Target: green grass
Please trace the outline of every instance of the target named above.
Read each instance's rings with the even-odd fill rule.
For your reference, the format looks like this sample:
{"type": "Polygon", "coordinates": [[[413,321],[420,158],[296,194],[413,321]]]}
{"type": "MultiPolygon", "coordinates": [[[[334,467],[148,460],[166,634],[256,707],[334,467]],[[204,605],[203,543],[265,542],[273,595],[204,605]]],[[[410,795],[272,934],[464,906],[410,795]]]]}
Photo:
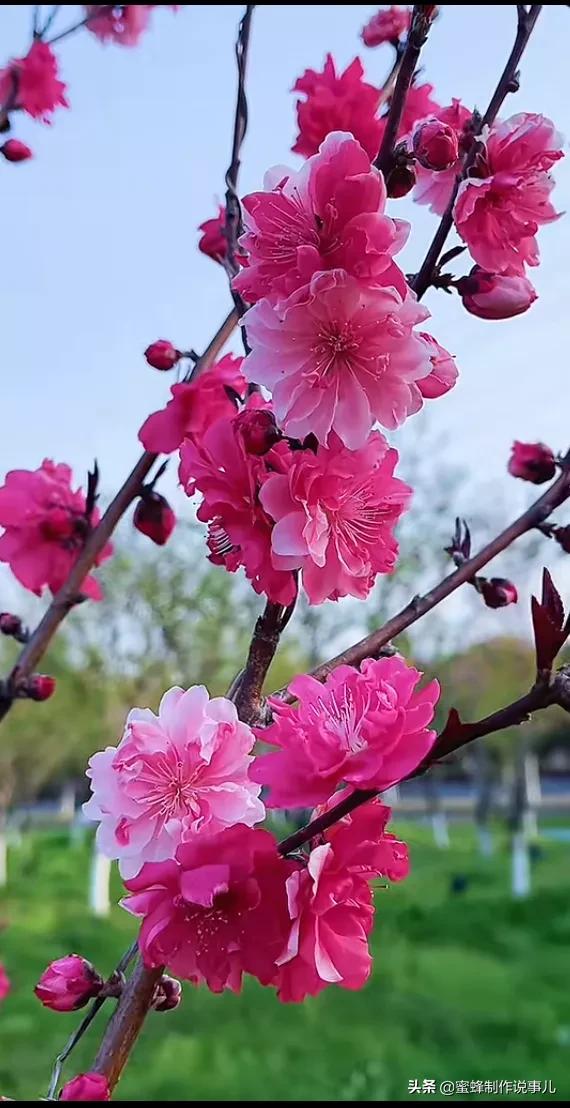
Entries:
{"type": "MultiPolygon", "coordinates": [[[[217,997],[187,986],[178,1011],[150,1017],[117,1093],[117,1100],[407,1100],[409,1079],[464,1080],[553,1080],[557,1095],[540,1099],[567,1099],[570,1089],[570,916],[568,844],[547,843],[534,871],[533,896],[515,903],[508,894],[508,856],[504,844],[490,862],[477,857],[470,829],[452,829],[452,849],[438,852],[428,831],[415,826],[404,829],[412,848],[413,874],[406,883],[377,893],[374,977],[363,991],[354,994],[333,987],[302,1006],[282,1006],[271,992],[250,982],[240,997],[217,997]],[[462,895],[449,895],[450,876],[465,873],[470,882],[462,895]]],[[[81,952],[107,973],[134,936],[134,921],[117,908],[107,922],[87,917],[85,899],[89,844],[69,846],[63,834],[28,838],[10,853],[10,883],[0,901],[0,920],[7,925],[0,937],[0,952],[15,986],[0,1010],[0,1093],[19,1099],[37,1099],[46,1093],[51,1062],[80,1018],[48,1012],[35,1000],[31,989],[48,961],[71,951],[81,952]]],[[[102,1025],[99,1021],[69,1062],[68,1076],[89,1068],[102,1025]]]]}

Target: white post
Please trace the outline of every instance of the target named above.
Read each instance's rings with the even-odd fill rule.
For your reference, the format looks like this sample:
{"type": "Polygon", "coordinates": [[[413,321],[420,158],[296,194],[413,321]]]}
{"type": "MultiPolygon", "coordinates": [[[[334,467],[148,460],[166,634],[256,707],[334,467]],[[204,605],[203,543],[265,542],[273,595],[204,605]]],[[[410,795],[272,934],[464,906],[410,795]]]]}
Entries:
{"type": "Polygon", "coordinates": [[[447,815],[443,810],[436,810],[432,816],[432,829],[435,843],[438,848],[448,848],[450,844],[447,815]]]}
{"type": "Polygon", "coordinates": [[[100,917],[108,916],[110,909],[110,883],[111,861],[101,853],[94,843],[92,855],[89,888],[89,909],[95,916],[100,917]]]}
{"type": "Polygon", "coordinates": [[[0,888],[5,887],[7,883],[7,859],[8,849],[6,828],[0,822],[0,888]]]}
{"type": "Polygon", "coordinates": [[[524,831],[518,831],[513,834],[512,847],[512,867],[511,871],[512,889],[512,896],[518,898],[525,898],[530,894],[531,886],[531,871],[528,845],[524,831]]]}
{"type": "Polygon", "coordinates": [[[493,835],[490,829],[486,826],[479,826],[477,829],[477,835],[479,846],[479,851],[482,857],[488,858],[492,856],[494,852],[494,846],[493,835]]]}

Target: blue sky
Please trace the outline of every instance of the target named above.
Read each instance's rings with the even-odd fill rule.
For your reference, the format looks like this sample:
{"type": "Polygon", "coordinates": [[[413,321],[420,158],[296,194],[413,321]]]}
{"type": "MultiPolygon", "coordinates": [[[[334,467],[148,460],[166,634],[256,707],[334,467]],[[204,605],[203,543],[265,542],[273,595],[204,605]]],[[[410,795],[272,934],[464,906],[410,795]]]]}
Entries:
{"type": "MultiPolygon", "coordinates": [[[[18,119],[16,133],[34,147],[35,161],[17,166],[1,165],[3,270],[1,341],[2,399],[1,473],[16,466],[36,466],[45,455],[69,462],[80,477],[97,455],[104,490],[112,491],[137,457],[136,428],[167,398],[169,379],[147,368],[141,353],[152,339],[166,336],[182,347],[203,347],[228,309],[228,291],[222,270],[197,252],[197,224],[214,213],[229,155],[235,95],[234,38],[242,7],[234,5],[189,5],[175,15],[167,9],[155,11],[151,30],[136,50],[102,45],[84,32],[58,46],[62,75],[68,84],[71,110],[58,112],[51,128],[18,119]]],[[[451,459],[473,465],[499,496],[514,493],[504,468],[512,438],[542,439],[562,449],[568,436],[567,333],[569,223],[566,218],[540,232],[542,265],[532,276],[541,298],[521,319],[497,324],[468,317],[458,299],[432,292],[425,299],[434,316],[429,329],[456,355],[462,376],[454,392],[431,406],[427,418],[434,434],[448,433],[451,459]]],[[[295,134],[293,83],[306,66],[319,68],[328,50],[342,67],[360,52],[370,81],[380,83],[392,58],[388,46],[366,51],[357,34],[375,7],[362,5],[261,5],[254,14],[249,85],[250,126],[243,153],[242,192],[258,187],[267,166],[298,160],[288,152],[295,134]]],[[[440,103],[459,95],[468,106],[484,107],[514,39],[515,6],[444,6],[421,59],[440,103]]],[[[570,14],[565,6],[545,6],[523,64],[521,91],[509,99],[507,114],[529,109],[551,116],[566,135],[570,134],[570,103],[564,91],[570,14]]],[[[407,271],[415,269],[435,228],[435,216],[403,199],[392,210],[413,223],[411,240],[400,260],[407,271]]],[[[0,39],[5,57],[25,51],[30,31],[29,8],[9,5],[0,8],[0,39]]],[[[556,170],[555,201],[560,211],[570,207],[570,167],[563,163],[556,170]]],[[[79,11],[68,6],[62,26],[79,11]]]]}

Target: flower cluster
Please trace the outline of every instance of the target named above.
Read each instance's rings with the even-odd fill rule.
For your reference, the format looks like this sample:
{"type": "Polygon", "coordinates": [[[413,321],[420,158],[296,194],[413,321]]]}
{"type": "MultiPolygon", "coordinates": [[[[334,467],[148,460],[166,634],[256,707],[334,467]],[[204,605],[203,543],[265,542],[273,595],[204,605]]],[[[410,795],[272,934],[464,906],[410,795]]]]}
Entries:
{"type": "MultiPolygon", "coordinates": [[[[8,473],[4,485],[0,487],[0,526],[5,529],[0,538],[0,561],[8,563],[15,576],[23,586],[39,596],[46,586],[55,594],[64,584],[82,549],[91,526],[99,522],[100,514],[97,508],[93,508],[88,519],[85,494],[79,489],[72,491],[72,473],[70,467],[46,459],[36,471],[15,470],[8,473]]],[[[102,594],[98,582],[90,575],[81,584],[81,594],[92,599],[101,600],[102,594]]],[[[112,545],[107,543],[97,557],[94,564],[99,565],[112,554],[112,545]]]]}

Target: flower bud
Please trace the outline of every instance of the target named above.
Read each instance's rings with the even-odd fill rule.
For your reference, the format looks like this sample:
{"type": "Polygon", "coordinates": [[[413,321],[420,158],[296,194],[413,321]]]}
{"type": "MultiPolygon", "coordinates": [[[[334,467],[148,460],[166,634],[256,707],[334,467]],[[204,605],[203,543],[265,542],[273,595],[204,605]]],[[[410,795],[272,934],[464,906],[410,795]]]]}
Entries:
{"type": "Polygon", "coordinates": [[[488,272],[476,265],[467,277],[462,278],[456,283],[456,287],[461,296],[463,305],[467,311],[479,318],[494,320],[508,319],[524,313],[537,300],[537,295],[530,281],[525,276],[497,274],[488,272]]]}
{"type": "Polygon", "coordinates": [[[92,998],[98,995],[104,982],[90,962],[76,954],[70,954],[49,964],[40,979],[34,990],[35,994],[44,1006],[54,1011],[69,1012],[81,1008],[92,998]]]}
{"type": "Polygon", "coordinates": [[[517,590],[514,584],[507,579],[497,578],[485,579],[480,581],[480,592],[487,607],[495,609],[500,608],[517,602],[518,598],[517,590]]]}
{"type": "Polygon", "coordinates": [[[0,1002],[4,1000],[11,990],[11,983],[9,978],[2,963],[0,963],[0,1002]]]}
{"type": "Polygon", "coordinates": [[[416,174],[411,164],[400,163],[395,165],[392,169],[388,171],[385,180],[388,198],[401,198],[408,194],[415,185],[416,181],[416,174]]]}
{"type": "Polygon", "coordinates": [[[7,612],[2,612],[0,615],[0,632],[7,636],[17,636],[21,634],[23,628],[21,619],[17,616],[7,612]]]}
{"type": "Polygon", "coordinates": [[[108,1081],[104,1075],[96,1073],[88,1073],[78,1075],[64,1086],[59,1099],[65,1101],[107,1101],[111,1099],[110,1089],[108,1081]]]}
{"type": "Polygon", "coordinates": [[[277,427],[273,413],[268,410],[259,410],[253,409],[244,411],[236,416],[235,423],[236,429],[240,432],[245,449],[248,454],[259,456],[266,454],[281,438],[281,433],[277,427]]]}
{"type": "Polygon", "coordinates": [[[507,467],[510,475],[535,484],[542,484],[552,479],[556,471],[556,463],[554,454],[550,447],[540,442],[534,443],[523,443],[516,440],[513,444],[511,456],[507,467]]]}
{"type": "Polygon", "coordinates": [[[182,356],[182,353],[174,347],[172,343],[167,340],[157,340],[146,348],[145,353],[145,357],[149,365],[158,370],[163,371],[171,370],[178,362],[182,356]]]}
{"type": "Polygon", "coordinates": [[[165,975],[160,979],[156,988],[152,1003],[154,1010],[158,1012],[165,1012],[177,1008],[181,1002],[182,996],[182,987],[179,981],[169,976],[165,975]]]}
{"type": "Polygon", "coordinates": [[[48,675],[34,674],[29,679],[27,686],[27,696],[31,699],[38,702],[46,701],[54,694],[56,687],[56,679],[48,675]]]}
{"type": "Polygon", "coordinates": [[[563,527],[557,527],[553,529],[552,536],[565,553],[570,554],[570,526],[565,526],[563,527]]]}
{"type": "Polygon", "coordinates": [[[435,117],[430,117],[417,126],[412,136],[412,147],[418,162],[423,168],[433,171],[443,171],[448,169],[457,161],[459,154],[459,141],[457,133],[454,128],[435,117]]]}
{"type": "Polygon", "coordinates": [[[176,516],[165,497],[154,491],[147,491],[139,500],[133,518],[134,527],[158,545],[164,545],[168,540],[176,524],[176,516]]]}
{"type": "Polygon", "coordinates": [[[33,157],[31,149],[24,143],[17,139],[8,139],[0,148],[0,152],[8,162],[17,163],[28,160],[33,157]]]}

